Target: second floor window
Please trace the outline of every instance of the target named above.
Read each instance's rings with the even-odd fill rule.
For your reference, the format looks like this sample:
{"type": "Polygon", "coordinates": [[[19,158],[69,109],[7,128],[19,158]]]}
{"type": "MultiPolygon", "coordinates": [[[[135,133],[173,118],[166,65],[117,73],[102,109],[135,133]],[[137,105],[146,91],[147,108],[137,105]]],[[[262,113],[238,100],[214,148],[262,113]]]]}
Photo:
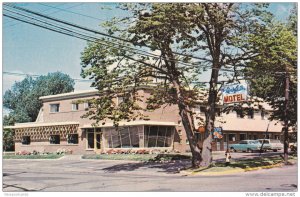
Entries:
{"type": "Polygon", "coordinates": [[[58,104],[50,104],[50,112],[55,113],[55,112],[59,112],[59,109],[60,105],[58,104]]]}
{"type": "Polygon", "coordinates": [[[79,104],[77,103],[74,104],[73,102],[72,107],[72,111],[78,111],[79,109],[79,104]]]}
{"type": "Polygon", "coordinates": [[[92,107],[92,103],[90,102],[85,102],[84,105],[84,109],[87,110],[92,107]]]}

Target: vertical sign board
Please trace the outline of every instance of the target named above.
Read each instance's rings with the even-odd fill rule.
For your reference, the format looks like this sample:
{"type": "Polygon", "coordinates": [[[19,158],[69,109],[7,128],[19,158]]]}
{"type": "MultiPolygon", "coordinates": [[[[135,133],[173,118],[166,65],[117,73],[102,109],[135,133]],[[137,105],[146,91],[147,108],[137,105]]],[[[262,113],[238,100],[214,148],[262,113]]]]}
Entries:
{"type": "Polygon", "coordinates": [[[215,127],[214,130],[213,135],[215,140],[216,139],[221,139],[223,137],[222,132],[222,128],[220,127],[215,127]]]}
{"type": "Polygon", "coordinates": [[[221,88],[223,99],[223,104],[229,104],[234,103],[243,102],[247,100],[248,91],[248,87],[247,83],[235,83],[231,84],[228,84],[223,86],[223,88],[221,88]]]}

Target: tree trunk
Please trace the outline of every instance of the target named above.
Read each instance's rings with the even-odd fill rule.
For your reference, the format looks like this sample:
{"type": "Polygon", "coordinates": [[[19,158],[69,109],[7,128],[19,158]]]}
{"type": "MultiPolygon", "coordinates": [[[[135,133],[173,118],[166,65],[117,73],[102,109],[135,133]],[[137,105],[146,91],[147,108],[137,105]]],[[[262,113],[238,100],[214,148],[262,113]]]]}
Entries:
{"type": "Polygon", "coordinates": [[[198,145],[198,141],[193,131],[194,131],[194,127],[191,114],[190,115],[190,110],[188,106],[185,104],[184,99],[184,98],[180,89],[180,85],[178,81],[173,81],[173,84],[176,90],[178,98],[179,115],[180,115],[182,123],[186,133],[186,135],[188,139],[192,155],[192,167],[195,168],[199,167],[200,163],[202,160],[201,155],[201,151],[198,145]]]}
{"type": "MultiPolygon", "coordinates": [[[[213,135],[212,135],[214,128],[215,114],[215,110],[217,98],[217,89],[218,75],[219,71],[218,69],[212,69],[211,79],[210,84],[209,93],[208,104],[205,115],[206,116],[205,131],[205,138],[203,142],[202,151],[202,160],[200,165],[203,166],[209,166],[212,162],[212,147],[213,135]]],[[[213,68],[216,68],[216,66],[213,66],[213,68]]]]}

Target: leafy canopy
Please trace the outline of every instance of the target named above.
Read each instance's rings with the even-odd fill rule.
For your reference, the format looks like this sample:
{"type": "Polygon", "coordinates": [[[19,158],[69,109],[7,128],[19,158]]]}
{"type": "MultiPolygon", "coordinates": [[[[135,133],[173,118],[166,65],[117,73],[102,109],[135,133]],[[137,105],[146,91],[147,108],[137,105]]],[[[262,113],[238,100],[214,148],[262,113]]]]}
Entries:
{"type": "Polygon", "coordinates": [[[49,95],[53,95],[63,93],[70,92],[74,90],[74,80],[69,77],[69,75],[60,72],[56,72],[43,76],[41,76],[35,79],[29,76],[20,82],[16,82],[11,89],[6,91],[4,95],[3,102],[3,106],[11,110],[10,114],[8,116],[4,116],[4,124],[8,125],[12,125],[16,122],[20,123],[23,122],[31,122],[35,121],[37,117],[42,104],[38,97],[49,95]]]}

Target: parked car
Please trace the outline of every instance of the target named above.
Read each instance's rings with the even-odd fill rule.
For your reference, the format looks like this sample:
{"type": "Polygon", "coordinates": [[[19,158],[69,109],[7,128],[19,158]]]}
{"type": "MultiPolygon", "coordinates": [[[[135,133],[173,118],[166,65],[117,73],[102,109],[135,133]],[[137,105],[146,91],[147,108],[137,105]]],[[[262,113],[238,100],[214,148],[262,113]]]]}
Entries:
{"type": "MultiPolygon", "coordinates": [[[[242,140],[237,144],[233,144],[229,145],[230,150],[235,152],[239,151],[243,151],[250,152],[259,151],[261,148],[262,144],[257,140],[242,140]]],[[[262,148],[263,151],[270,149],[270,145],[268,144],[264,144],[262,148]]]]}
{"type": "Polygon", "coordinates": [[[264,144],[269,144],[270,146],[270,150],[274,150],[272,151],[276,152],[279,150],[282,150],[284,147],[282,143],[281,144],[280,140],[272,139],[259,139],[258,141],[261,143],[263,143],[264,140],[264,144]]]}

